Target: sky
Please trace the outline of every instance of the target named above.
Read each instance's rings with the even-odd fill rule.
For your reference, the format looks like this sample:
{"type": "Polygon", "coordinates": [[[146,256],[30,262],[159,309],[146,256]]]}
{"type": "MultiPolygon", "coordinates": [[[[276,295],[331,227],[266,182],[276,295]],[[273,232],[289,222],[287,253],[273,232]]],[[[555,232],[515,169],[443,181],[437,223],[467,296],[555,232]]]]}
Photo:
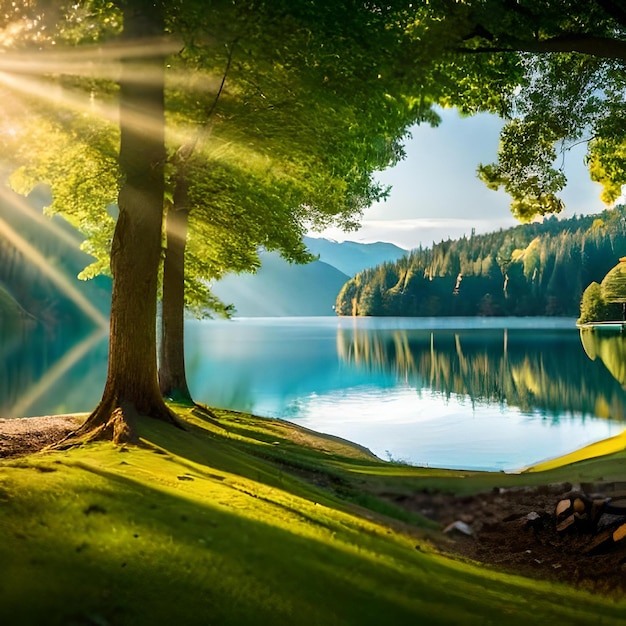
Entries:
{"type": "MultiPolygon", "coordinates": [[[[472,227],[479,234],[513,226],[518,223],[512,216],[509,208],[510,200],[506,193],[489,190],[476,176],[476,168],[481,163],[491,163],[496,160],[499,134],[503,122],[495,116],[486,113],[463,119],[454,109],[439,110],[443,122],[435,128],[425,125],[416,126],[412,131],[412,138],[405,143],[406,158],[396,166],[377,174],[376,178],[393,188],[386,202],[375,204],[364,212],[361,230],[347,233],[334,228],[312,236],[322,236],[339,241],[349,240],[363,242],[387,241],[408,249],[470,234],[472,227]]],[[[560,195],[567,207],[558,217],[563,217],[600,212],[606,208],[600,199],[601,186],[590,180],[584,164],[585,145],[579,145],[565,155],[565,170],[569,183],[560,195]]]]}

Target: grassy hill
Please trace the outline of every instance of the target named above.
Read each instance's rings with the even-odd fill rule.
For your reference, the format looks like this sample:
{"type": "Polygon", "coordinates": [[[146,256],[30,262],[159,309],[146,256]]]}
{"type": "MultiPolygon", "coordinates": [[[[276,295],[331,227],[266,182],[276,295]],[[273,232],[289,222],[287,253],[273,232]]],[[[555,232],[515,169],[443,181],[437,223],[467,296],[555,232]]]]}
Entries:
{"type": "Polygon", "coordinates": [[[213,417],[185,411],[187,432],[149,421],[143,425],[141,446],[117,448],[105,442],[0,462],[0,564],[0,623],[21,626],[83,624],[132,626],[170,624],[200,625],[427,624],[624,624],[626,601],[597,596],[563,585],[514,576],[441,554],[430,541],[434,529],[422,519],[387,504],[380,496],[424,490],[468,493],[497,487],[596,477],[624,475],[624,452],[539,474],[510,475],[433,470],[383,463],[361,448],[278,421],[221,411],[213,417]]]}

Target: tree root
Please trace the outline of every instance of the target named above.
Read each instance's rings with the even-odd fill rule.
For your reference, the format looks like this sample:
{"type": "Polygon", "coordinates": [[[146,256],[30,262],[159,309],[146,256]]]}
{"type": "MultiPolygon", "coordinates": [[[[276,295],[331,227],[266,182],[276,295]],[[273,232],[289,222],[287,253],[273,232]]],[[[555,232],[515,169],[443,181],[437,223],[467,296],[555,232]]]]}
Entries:
{"type": "Polygon", "coordinates": [[[80,427],[70,433],[60,441],[49,448],[54,449],[64,449],[90,442],[99,441],[112,441],[115,445],[132,444],[139,445],[138,423],[145,418],[163,421],[184,430],[184,426],[173,412],[166,405],[153,407],[147,411],[139,411],[131,402],[107,402],[103,400],[80,427]]]}

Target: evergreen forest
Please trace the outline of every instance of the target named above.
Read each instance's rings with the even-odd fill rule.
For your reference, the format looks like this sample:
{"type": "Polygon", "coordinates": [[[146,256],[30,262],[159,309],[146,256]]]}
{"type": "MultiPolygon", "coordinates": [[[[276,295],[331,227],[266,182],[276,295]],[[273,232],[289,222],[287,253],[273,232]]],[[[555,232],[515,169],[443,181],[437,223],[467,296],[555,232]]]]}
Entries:
{"type": "MultiPolygon", "coordinates": [[[[385,263],[357,274],[344,285],[337,298],[336,311],[338,315],[377,316],[579,316],[582,293],[593,282],[599,282],[626,252],[626,207],[620,206],[595,215],[579,216],[561,221],[553,216],[536,223],[525,224],[492,233],[439,242],[430,248],[416,248],[396,262],[385,263]]],[[[621,316],[621,306],[614,303],[608,315],[621,316]]]]}

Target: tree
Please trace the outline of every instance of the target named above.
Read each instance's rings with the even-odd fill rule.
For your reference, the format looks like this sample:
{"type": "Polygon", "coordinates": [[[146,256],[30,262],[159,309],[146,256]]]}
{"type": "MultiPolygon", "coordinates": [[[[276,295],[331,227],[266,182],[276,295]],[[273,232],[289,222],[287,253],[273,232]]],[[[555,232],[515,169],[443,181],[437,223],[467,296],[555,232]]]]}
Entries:
{"type": "MultiPolygon", "coordinates": [[[[365,97],[356,110],[351,98],[353,85],[334,85],[330,94],[309,89],[318,79],[318,64],[312,58],[310,29],[300,31],[296,28],[288,49],[281,50],[280,64],[272,60],[277,54],[274,43],[279,33],[263,31],[262,36],[240,42],[241,34],[225,46],[224,75],[214,100],[198,99],[199,106],[189,106],[187,90],[172,95],[186,102],[175,104],[178,117],[197,124],[197,136],[176,151],[173,202],[167,215],[176,225],[176,236],[169,237],[165,255],[160,380],[162,393],[179,400],[192,401],[184,376],[183,331],[183,261],[189,212],[193,215],[192,234],[208,223],[228,233],[222,255],[231,259],[225,269],[252,269],[258,266],[258,246],[277,250],[292,263],[311,260],[301,242],[308,226],[338,221],[351,228],[364,207],[385,196],[385,191],[372,178],[372,172],[396,162],[402,154],[399,142],[409,124],[423,116],[422,108],[388,100],[393,89],[398,92],[397,80],[368,79],[369,86],[359,85],[365,97]],[[248,157],[244,160],[226,150],[216,156],[212,144],[221,143],[238,146],[248,145],[248,157]],[[248,265],[232,263],[235,246],[248,265]],[[254,58],[247,50],[255,45],[254,58]],[[224,183],[226,167],[228,172],[227,187],[224,183]],[[254,163],[260,160],[263,173],[254,163]],[[176,259],[176,271],[169,262],[176,259]],[[232,204],[239,210],[233,215],[232,204]]],[[[206,242],[196,237],[191,243],[187,261],[191,271],[187,273],[188,295],[203,292],[196,278],[218,278],[225,268],[201,264],[206,255],[206,242]]],[[[215,65],[214,51],[195,46],[192,57],[182,59],[202,73],[208,63],[215,65]]],[[[222,238],[214,233],[206,238],[212,247],[222,238]]],[[[353,72],[363,56],[345,64],[353,72]]]]}
{"type": "Polygon", "coordinates": [[[594,281],[587,287],[583,293],[580,308],[580,316],[576,323],[583,324],[591,322],[607,321],[617,319],[620,314],[620,307],[613,303],[608,303],[603,297],[601,285],[594,281]]]}
{"type": "Polygon", "coordinates": [[[626,257],[621,257],[619,263],[606,274],[601,283],[601,296],[603,301],[609,303],[618,303],[622,304],[622,319],[626,321],[626,257]]]}
{"type": "Polygon", "coordinates": [[[479,175],[492,189],[503,187],[512,197],[512,213],[520,219],[529,222],[534,216],[560,212],[564,205],[557,195],[566,182],[561,163],[555,163],[559,155],[563,158],[568,149],[580,142],[588,142],[588,160],[592,176],[605,184],[604,200],[615,199],[624,178],[623,146],[625,141],[622,104],[625,75],[622,65],[626,59],[626,11],[621,3],[610,0],[584,0],[565,3],[548,0],[530,0],[515,3],[503,0],[488,2],[468,2],[457,6],[457,19],[466,19],[467,34],[458,47],[470,54],[516,53],[523,71],[517,91],[507,93],[508,106],[504,108],[508,122],[502,130],[497,164],[479,166],[479,175]]]}
{"type": "MultiPolygon", "coordinates": [[[[546,26],[550,41],[567,30],[561,7],[545,10],[547,2],[532,3],[530,18],[524,7],[506,2],[480,3],[433,2],[419,7],[398,0],[382,4],[281,2],[242,6],[224,2],[205,3],[193,0],[169,3],[135,0],[117,4],[83,1],[66,8],[72,16],[87,9],[99,18],[108,11],[119,14],[125,37],[138,35],[161,38],[165,31],[185,35],[185,50],[214,49],[236,40],[247,53],[241,62],[243,76],[253,77],[255,69],[265,64],[267,76],[274,70],[288,71],[291,83],[316,96],[308,137],[321,135],[328,147],[333,144],[333,133],[340,129],[339,144],[352,152],[347,172],[343,163],[344,149],[330,151],[321,162],[319,153],[311,159],[309,172],[341,171],[344,183],[329,188],[330,196],[355,200],[343,221],[347,226],[353,224],[365,199],[371,198],[371,165],[393,152],[409,124],[421,119],[437,123],[429,104],[459,105],[467,113],[483,109],[509,113],[515,88],[527,68],[516,54],[501,54],[502,50],[526,49],[506,39],[511,32],[528,34],[523,45],[532,45],[538,16],[546,26]],[[322,115],[335,112],[329,124],[320,123],[322,115]],[[492,55],[480,55],[482,42],[492,55]],[[363,134],[368,124],[378,131],[363,134]]],[[[164,191],[165,153],[163,135],[164,106],[163,57],[157,55],[144,61],[152,82],[129,80],[144,73],[129,52],[123,59],[125,78],[119,89],[122,104],[120,163],[123,182],[119,195],[120,214],[113,239],[111,266],[114,280],[109,377],[101,404],[81,432],[132,440],[135,416],[145,414],[171,420],[171,415],[157,394],[154,322],[164,191]],[[132,126],[130,113],[143,107],[152,112],[149,133],[132,126]]],[[[286,224],[288,250],[310,209],[317,204],[294,198],[286,221],[281,213],[272,224],[277,239],[286,224]]],[[[590,16],[601,21],[594,32],[606,35],[615,27],[615,18],[597,9],[590,16]]],[[[64,26],[67,36],[80,37],[85,15],[64,26]]],[[[320,223],[335,216],[336,203],[321,203],[320,223]]],[[[55,11],[47,10],[46,19],[65,24],[55,11]]],[[[303,169],[296,167],[290,176],[303,175],[303,169]]],[[[220,57],[212,53],[212,65],[220,57]]]]}
{"type": "MultiPolygon", "coordinates": [[[[232,23],[251,27],[252,37],[246,42],[255,54],[265,47],[260,63],[267,66],[266,75],[279,68],[271,64],[272,53],[288,71],[293,87],[301,83],[291,106],[308,90],[316,94],[309,109],[311,123],[295,163],[290,163],[295,143],[286,144],[280,155],[283,172],[265,193],[269,197],[291,187],[284,180],[311,177],[296,194],[290,193],[278,212],[276,203],[259,216],[266,222],[262,230],[254,220],[249,221],[253,245],[263,242],[301,260],[307,256],[299,238],[309,218],[322,225],[338,216],[345,225],[352,226],[362,207],[384,193],[371,181],[372,166],[385,166],[402,154],[398,143],[410,123],[430,116],[428,104],[403,95],[405,76],[392,74],[391,67],[405,28],[401,19],[409,15],[401,4],[378,11],[358,5],[340,8],[325,2],[316,6],[303,2],[244,8],[243,18],[232,23]],[[309,145],[326,147],[325,156],[319,148],[305,158],[309,145]],[[341,149],[333,151],[333,140],[340,142],[341,149]],[[329,118],[327,125],[320,123],[326,114],[329,118]]],[[[120,86],[120,140],[119,165],[122,182],[118,196],[119,213],[111,248],[111,268],[114,283],[112,303],[109,371],[102,401],[77,434],[93,437],[111,437],[117,441],[134,440],[137,416],[148,415],[173,422],[173,416],[162,400],[157,387],[154,325],[165,178],[163,54],[149,54],[139,59],[129,44],[122,58],[123,76],[120,86]],[[138,112],[142,112],[141,124],[137,124],[138,112]]],[[[125,42],[133,38],[151,43],[168,29],[187,35],[186,46],[190,51],[199,49],[197,24],[205,25],[220,11],[224,12],[214,30],[227,25],[239,7],[217,3],[210,6],[197,2],[149,5],[139,1],[120,4],[119,16],[125,42]]],[[[186,200],[200,197],[209,177],[202,175],[191,185],[184,165],[174,176],[174,203],[184,210],[186,200]]],[[[248,92],[259,88],[251,81],[250,60],[255,58],[248,49],[248,59],[242,60],[242,76],[247,74],[248,92]]],[[[70,11],[101,6],[97,2],[73,5],[70,11]]],[[[186,217],[186,212],[171,211],[171,218],[186,217]]],[[[265,150],[275,149],[281,142],[268,143],[265,150]]],[[[222,270],[217,263],[205,276],[222,270]]],[[[106,6],[115,13],[115,3],[106,6]]],[[[173,251],[176,240],[169,239],[173,251]]]]}

